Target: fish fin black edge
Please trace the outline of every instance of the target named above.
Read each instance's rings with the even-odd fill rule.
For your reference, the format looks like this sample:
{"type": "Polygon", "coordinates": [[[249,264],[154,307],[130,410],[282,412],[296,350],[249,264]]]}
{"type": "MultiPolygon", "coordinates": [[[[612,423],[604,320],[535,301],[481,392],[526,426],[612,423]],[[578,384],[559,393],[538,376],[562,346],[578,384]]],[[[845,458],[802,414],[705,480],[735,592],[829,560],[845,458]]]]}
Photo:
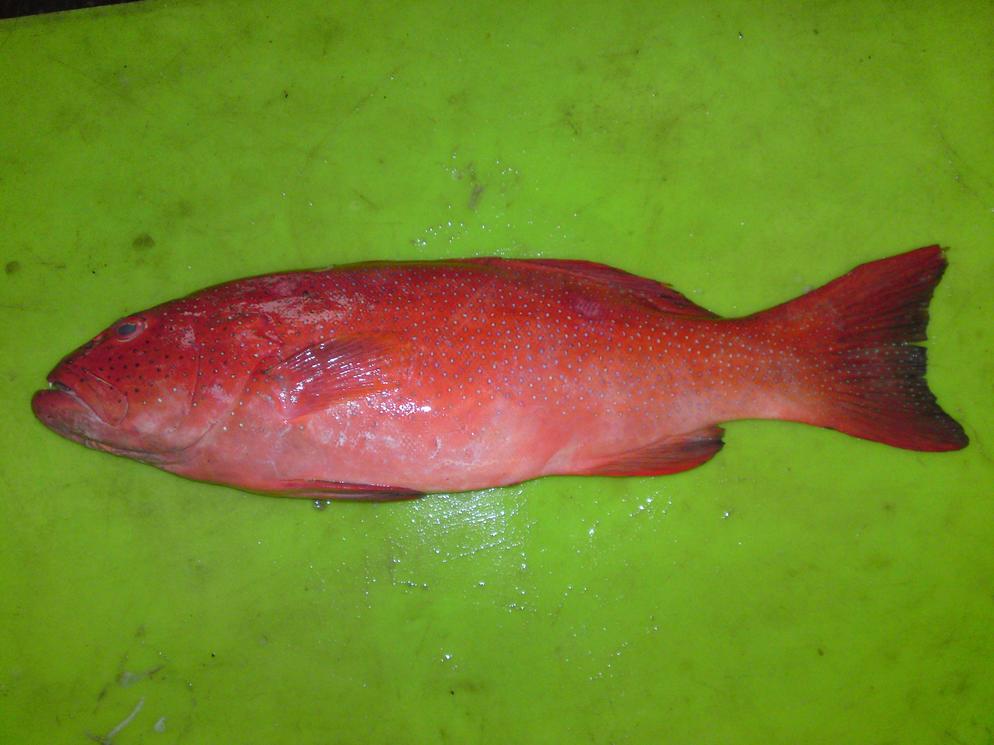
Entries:
{"type": "Polygon", "coordinates": [[[843,276],[768,313],[781,314],[784,325],[805,324],[813,341],[804,351],[821,373],[815,377],[819,386],[808,393],[810,416],[800,420],[899,448],[923,451],[947,451],[965,448],[970,442],[962,426],[942,409],[926,381],[927,353],[917,342],[925,341],[931,297],[947,266],[942,247],[934,245],[860,265],[843,276]]]}

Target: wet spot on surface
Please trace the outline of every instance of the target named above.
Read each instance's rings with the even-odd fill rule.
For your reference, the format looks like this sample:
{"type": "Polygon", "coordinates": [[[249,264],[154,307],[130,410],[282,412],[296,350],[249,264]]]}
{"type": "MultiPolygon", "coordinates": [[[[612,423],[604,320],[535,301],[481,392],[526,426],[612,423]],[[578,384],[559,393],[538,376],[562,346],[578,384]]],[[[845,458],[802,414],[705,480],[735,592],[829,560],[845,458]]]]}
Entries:
{"type": "Polygon", "coordinates": [[[5,265],[5,272],[8,276],[16,273],[20,271],[21,265],[19,261],[14,260],[8,261],[5,265]]]}
{"type": "Polygon", "coordinates": [[[132,241],[132,247],[137,250],[145,250],[154,247],[156,243],[152,236],[146,232],[142,232],[135,237],[132,241]]]}

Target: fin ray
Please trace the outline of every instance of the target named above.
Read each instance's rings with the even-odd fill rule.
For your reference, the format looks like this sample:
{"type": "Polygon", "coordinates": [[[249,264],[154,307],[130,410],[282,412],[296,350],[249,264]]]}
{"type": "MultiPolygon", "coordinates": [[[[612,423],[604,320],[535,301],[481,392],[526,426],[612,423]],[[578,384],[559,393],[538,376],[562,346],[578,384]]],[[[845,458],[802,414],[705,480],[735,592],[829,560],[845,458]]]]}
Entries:
{"type": "Polygon", "coordinates": [[[515,263],[535,267],[540,267],[569,274],[615,288],[631,294],[641,301],[660,311],[671,314],[696,318],[719,318],[716,314],[698,305],[670,286],[652,279],[640,276],[600,263],[582,260],[542,259],[509,259],[482,258],[468,260],[480,263],[515,263]]]}
{"type": "Polygon", "coordinates": [[[402,378],[401,370],[403,355],[395,339],[385,336],[343,337],[311,345],[266,370],[264,374],[276,389],[276,393],[289,419],[295,419],[324,409],[334,403],[392,387],[402,378]]]}
{"type": "Polygon", "coordinates": [[[294,498],[329,499],[372,501],[392,501],[412,499],[423,496],[423,492],[399,487],[305,479],[291,480],[276,483],[272,489],[266,489],[267,493],[294,498]]]}
{"type": "Polygon", "coordinates": [[[722,438],[724,431],[720,426],[711,426],[687,433],[668,437],[637,449],[614,456],[586,470],[578,472],[583,475],[634,476],[650,476],[671,474],[692,469],[701,465],[711,459],[724,445],[722,438]]]}
{"type": "Polygon", "coordinates": [[[768,311],[771,322],[806,330],[802,350],[815,374],[816,388],[804,394],[804,403],[796,420],[833,429],[852,435],[906,449],[926,451],[944,451],[964,448],[970,442],[961,425],[948,415],[939,405],[926,380],[926,349],[915,344],[925,340],[930,299],[947,266],[941,247],[934,245],[860,265],[845,275],[801,297],[768,311]]]}

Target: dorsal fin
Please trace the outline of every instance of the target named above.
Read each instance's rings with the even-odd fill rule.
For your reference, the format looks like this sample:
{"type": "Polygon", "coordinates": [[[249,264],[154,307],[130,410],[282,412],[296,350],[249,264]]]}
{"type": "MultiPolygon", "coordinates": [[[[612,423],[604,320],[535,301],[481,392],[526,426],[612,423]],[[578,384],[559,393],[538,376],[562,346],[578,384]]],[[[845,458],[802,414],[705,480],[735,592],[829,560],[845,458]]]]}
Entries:
{"type": "Polygon", "coordinates": [[[581,260],[541,259],[523,259],[518,261],[534,266],[542,266],[576,275],[626,291],[638,297],[661,311],[672,314],[700,318],[718,318],[717,314],[699,306],[668,285],[599,263],[581,260]]]}

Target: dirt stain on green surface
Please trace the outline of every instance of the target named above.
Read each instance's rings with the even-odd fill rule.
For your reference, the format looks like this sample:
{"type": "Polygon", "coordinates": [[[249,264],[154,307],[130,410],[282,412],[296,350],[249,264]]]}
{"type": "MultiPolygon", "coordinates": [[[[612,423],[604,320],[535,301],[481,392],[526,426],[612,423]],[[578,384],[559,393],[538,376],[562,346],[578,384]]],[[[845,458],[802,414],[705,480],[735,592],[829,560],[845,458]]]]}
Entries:
{"type": "Polygon", "coordinates": [[[182,219],[190,217],[194,211],[194,205],[189,201],[185,199],[181,199],[169,205],[165,210],[165,213],[168,218],[175,219],[182,219]]]}
{"type": "Polygon", "coordinates": [[[475,210],[478,206],[485,190],[485,186],[478,183],[474,183],[470,193],[467,206],[471,210],[475,210]]]}
{"type": "Polygon", "coordinates": [[[131,244],[133,248],[140,251],[149,249],[155,246],[156,242],[148,232],[142,232],[133,239],[131,244]]]}
{"type": "Polygon", "coordinates": [[[5,265],[5,274],[10,275],[18,273],[21,269],[21,265],[19,261],[15,260],[10,260],[5,265]]]}
{"type": "Polygon", "coordinates": [[[575,136],[581,135],[581,126],[576,115],[576,108],[575,104],[569,104],[562,107],[562,114],[561,121],[571,132],[575,136]]]}
{"type": "Polygon", "coordinates": [[[478,208],[487,187],[480,182],[475,163],[470,161],[463,169],[456,168],[451,170],[452,177],[456,180],[461,180],[466,179],[470,185],[470,192],[467,201],[467,207],[470,211],[474,211],[478,208]]]}

